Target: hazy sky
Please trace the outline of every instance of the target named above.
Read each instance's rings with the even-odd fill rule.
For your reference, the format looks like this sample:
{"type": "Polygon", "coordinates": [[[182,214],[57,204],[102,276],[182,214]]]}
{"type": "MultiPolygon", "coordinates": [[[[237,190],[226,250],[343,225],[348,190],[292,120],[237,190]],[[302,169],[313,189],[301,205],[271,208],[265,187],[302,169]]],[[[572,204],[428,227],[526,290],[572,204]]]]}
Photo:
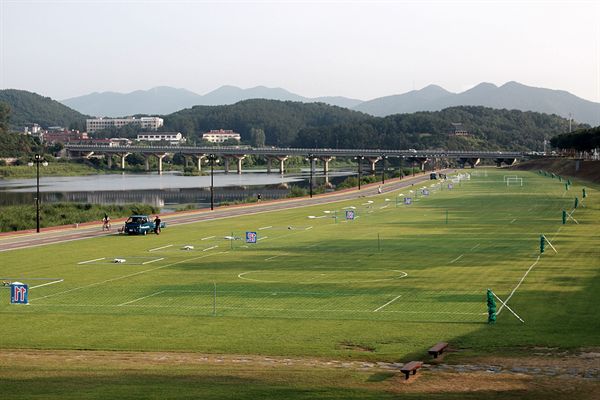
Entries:
{"type": "Polygon", "coordinates": [[[401,93],[434,83],[456,93],[483,81],[499,85],[514,80],[528,85],[566,90],[585,99],[600,102],[600,1],[261,1],[56,1],[0,0],[0,87],[23,89],[60,99],[101,91],[125,92],[165,85],[184,88],[203,94],[226,84],[246,88],[260,85],[284,88],[305,96],[337,95],[365,99],[401,93]]]}

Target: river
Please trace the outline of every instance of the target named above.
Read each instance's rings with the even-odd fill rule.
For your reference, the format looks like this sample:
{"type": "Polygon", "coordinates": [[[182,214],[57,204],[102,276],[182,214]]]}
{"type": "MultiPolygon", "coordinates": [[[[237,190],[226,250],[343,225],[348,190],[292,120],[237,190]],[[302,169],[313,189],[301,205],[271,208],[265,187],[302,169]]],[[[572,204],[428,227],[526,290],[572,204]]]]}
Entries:
{"type": "MultiPolygon", "coordinates": [[[[103,204],[145,203],[158,207],[166,212],[188,204],[201,208],[210,206],[210,175],[198,176],[185,176],[175,171],[159,175],[155,173],[139,174],[113,174],[61,177],[40,177],[40,202],[52,203],[65,202],[103,204]]],[[[263,199],[274,199],[287,197],[292,186],[307,188],[309,183],[309,171],[280,175],[253,170],[240,175],[218,171],[214,173],[214,195],[215,203],[241,201],[250,197],[254,198],[260,193],[263,199]]],[[[36,179],[11,179],[0,181],[0,206],[35,203],[36,179]]],[[[339,184],[346,177],[355,173],[351,171],[336,171],[329,173],[326,178],[321,172],[314,173],[315,187],[327,183],[334,185],[339,184]]]]}

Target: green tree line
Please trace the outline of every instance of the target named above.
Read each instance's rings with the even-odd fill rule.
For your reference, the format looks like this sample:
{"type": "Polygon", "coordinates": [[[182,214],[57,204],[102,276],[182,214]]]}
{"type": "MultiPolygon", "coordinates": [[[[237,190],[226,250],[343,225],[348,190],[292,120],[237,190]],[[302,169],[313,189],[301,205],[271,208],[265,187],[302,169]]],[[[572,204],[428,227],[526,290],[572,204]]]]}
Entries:
{"type": "Polygon", "coordinates": [[[573,149],[579,151],[589,151],[593,149],[600,148],[600,126],[588,129],[583,129],[570,133],[562,134],[552,138],[550,142],[553,147],[564,149],[573,149]]]}

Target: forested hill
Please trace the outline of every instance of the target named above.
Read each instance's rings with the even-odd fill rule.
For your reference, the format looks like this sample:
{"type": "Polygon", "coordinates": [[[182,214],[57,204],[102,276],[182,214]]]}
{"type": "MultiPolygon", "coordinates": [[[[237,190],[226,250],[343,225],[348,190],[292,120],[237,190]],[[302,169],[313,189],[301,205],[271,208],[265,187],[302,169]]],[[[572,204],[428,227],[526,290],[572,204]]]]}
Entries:
{"type": "MultiPolygon", "coordinates": [[[[205,132],[212,129],[232,129],[242,135],[242,140],[251,144],[251,129],[263,129],[266,138],[265,145],[282,146],[340,148],[441,148],[457,150],[466,149],[514,150],[533,151],[542,150],[544,140],[568,131],[568,120],[555,115],[513,110],[500,110],[478,106],[457,106],[440,111],[393,115],[386,117],[374,117],[342,108],[319,103],[306,103],[271,100],[249,100],[226,106],[198,106],[165,116],[165,130],[179,131],[196,140],[205,132]],[[461,123],[470,135],[465,137],[449,136],[453,123],[461,123]]],[[[581,125],[573,124],[573,130],[581,125]]]]}
{"type": "Polygon", "coordinates": [[[85,119],[90,118],[48,97],[44,97],[34,93],[22,90],[10,89],[0,90],[0,103],[6,103],[10,106],[9,125],[14,130],[21,130],[24,125],[30,123],[37,123],[44,128],[51,126],[60,126],[75,129],[85,130],[85,119]]]}
{"type": "Polygon", "coordinates": [[[373,119],[370,115],[335,106],[331,106],[321,103],[310,103],[257,99],[238,102],[232,105],[220,106],[197,106],[170,114],[164,117],[165,127],[163,129],[182,132],[186,137],[198,140],[202,133],[214,129],[231,129],[241,134],[243,141],[249,142],[252,130],[263,130],[266,136],[266,144],[276,146],[289,146],[296,140],[298,132],[305,128],[312,128],[325,129],[326,127],[343,124],[355,124],[373,119]]]}
{"type": "MultiPolygon", "coordinates": [[[[300,131],[293,143],[294,146],[302,146],[333,148],[387,148],[402,149],[413,148],[417,149],[436,148],[454,150],[470,149],[532,151],[543,150],[543,140],[568,131],[568,120],[555,115],[550,115],[533,112],[524,112],[516,110],[500,110],[476,106],[460,106],[434,112],[419,112],[411,114],[398,114],[382,118],[374,118],[351,124],[344,124],[317,129],[307,128],[300,131]],[[461,123],[469,135],[464,137],[448,135],[452,130],[452,123],[461,123]]],[[[574,128],[585,126],[575,124],[574,128]]]]}

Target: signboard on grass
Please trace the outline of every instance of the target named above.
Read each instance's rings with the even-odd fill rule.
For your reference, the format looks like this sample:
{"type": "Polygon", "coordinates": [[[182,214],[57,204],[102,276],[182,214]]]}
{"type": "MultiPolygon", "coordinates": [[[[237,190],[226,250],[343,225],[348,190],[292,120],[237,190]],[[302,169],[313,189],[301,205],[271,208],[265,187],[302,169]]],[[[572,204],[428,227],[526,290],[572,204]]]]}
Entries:
{"type": "Polygon", "coordinates": [[[28,285],[17,282],[13,282],[10,287],[11,294],[10,299],[11,304],[28,304],[28,285]]]}
{"type": "Polygon", "coordinates": [[[448,183],[448,189],[453,189],[453,184],[452,183],[448,183]]]}
{"type": "Polygon", "coordinates": [[[249,231],[247,232],[246,233],[246,243],[257,243],[257,234],[258,233],[249,231]]]}
{"type": "Polygon", "coordinates": [[[407,205],[413,204],[412,203],[412,198],[410,197],[405,197],[404,200],[404,204],[407,205]]]}
{"type": "Polygon", "coordinates": [[[428,189],[424,189],[423,188],[422,193],[424,196],[428,196],[430,193],[428,189]]]}
{"type": "Polygon", "coordinates": [[[345,216],[346,220],[354,220],[355,218],[355,212],[352,210],[346,210],[345,212],[345,216]]]}

